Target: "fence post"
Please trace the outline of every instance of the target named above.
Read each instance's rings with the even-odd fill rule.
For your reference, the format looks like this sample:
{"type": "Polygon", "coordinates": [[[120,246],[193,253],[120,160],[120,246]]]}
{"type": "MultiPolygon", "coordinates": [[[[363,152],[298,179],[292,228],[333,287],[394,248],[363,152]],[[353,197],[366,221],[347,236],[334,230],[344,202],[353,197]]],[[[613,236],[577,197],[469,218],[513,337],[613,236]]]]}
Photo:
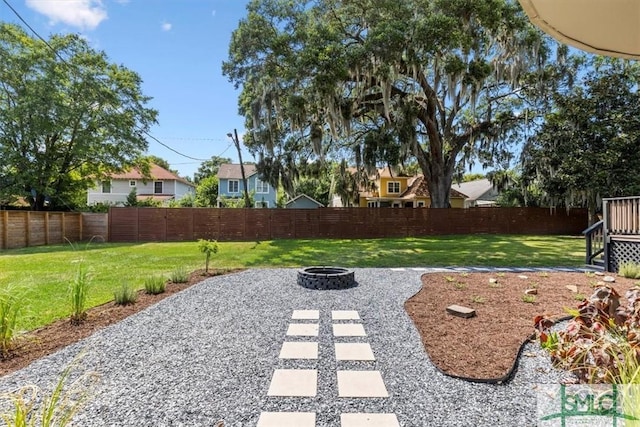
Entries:
{"type": "Polygon", "coordinates": [[[83,222],[84,216],[82,212],[80,212],[79,214],[78,212],[79,224],[79,241],[83,241],[83,222]]]}
{"type": "Polygon", "coordinates": [[[30,211],[27,211],[26,214],[26,222],[25,227],[26,233],[26,247],[29,247],[30,245],[31,232],[30,227],[30,220],[31,218],[30,211]]]}
{"type": "Polygon", "coordinates": [[[8,239],[8,233],[9,215],[9,211],[5,210],[3,213],[3,249],[8,249],[9,242],[8,239]]]}
{"type": "Polygon", "coordinates": [[[45,212],[44,223],[45,241],[45,245],[49,245],[50,241],[49,236],[49,212],[45,212]]]}

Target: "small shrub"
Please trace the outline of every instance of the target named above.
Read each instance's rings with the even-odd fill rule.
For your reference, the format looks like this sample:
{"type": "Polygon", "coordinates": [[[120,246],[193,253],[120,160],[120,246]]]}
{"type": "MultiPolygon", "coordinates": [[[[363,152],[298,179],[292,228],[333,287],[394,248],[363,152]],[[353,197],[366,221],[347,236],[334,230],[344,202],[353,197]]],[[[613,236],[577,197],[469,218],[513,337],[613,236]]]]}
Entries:
{"type": "Polygon", "coordinates": [[[574,299],[578,301],[582,301],[586,299],[586,296],[582,294],[579,293],[574,295],[574,299]]]}
{"type": "Polygon", "coordinates": [[[462,282],[456,282],[454,285],[454,287],[458,290],[462,290],[466,288],[466,284],[462,282]]]}
{"type": "Polygon", "coordinates": [[[607,285],[598,287],[590,298],[581,302],[576,310],[567,310],[574,317],[562,332],[549,331],[554,322],[544,316],[537,316],[534,321],[541,346],[550,353],[553,365],[558,368],[569,370],[576,375],[581,382],[594,383],[640,384],[640,355],[638,351],[640,336],[637,329],[640,322],[640,289],[628,290],[626,295],[628,306],[620,305],[620,296],[612,287],[607,285]]]}
{"type": "Polygon", "coordinates": [[[205,264],[205,273],[208,274],[210,259],[213,254],[217,254],[218,250],[218,243],[214,240],[209,240],[201,239],[198,241],[198,245],[200,252],[204,253],[206,257],[205,264]]]}
{"type": "Polygon", "coordinates": [[[156,295],[165,292],[166,288],[166,281],[164,277],[160,276],[150,276],[145,279],[144,284],[145,289],[146,293],[156,295]]]}
{"type": "Polygon", "coordinates": [[[486,302],[486,298],[482,297],[483,296],[476,295],[471,298],[471,301],[474,303],[482,304],[486,302]]]}
{"type": "Polygon", "coordinates": [[[531,294],[525,294],[523,295],[522,296],[522,301],[526,303],[531,303],[531,304],[536,302],[536,296],[531,294]]]}
{"type": "Polygon", "coordinates": [[[537,274],[541,277],[549,277],[549,273],[544,271],[542,272],[540,272],[537,274]]]}
{"type": "Polygon", "coordinates": [[[172,283],[187,283],[189,280],[189,273],[184,267],[180,266],[181,267],[176,267],[170,274],[170,279],[172,283]]]}
{"type": "Polygon", "coordinates": [[[497,271],[496,276],[501,277],[505,277],[505,273],[503,272],[498,272],[497,271]]]}
{"type": "Polygon", "coordinates": [[[456,281],[456,279],[454,277],[450,276],[444,276],[445,281],[451,283],[456,281]]]}
{"type": "Polygon", "coordinates": [[[463,277],[468,277],[469,275],[469,273],[467,272],[464,272],[460,273],[460,276],[463,277]]]}
{"type": "Polygon", "coordinates": [[[11,295],[9,291],[5,290],[0,295],[0,350],[4,358],[6,358],[13,347],[15,343],[16,336],[17,322],[20,310],[20,301],[13,295],[11,295]]]}
{"type": "Polygon", "coordinates": [[[78,266],[75,278],[70,285],[69,291],[71,306],[71,320],[73,324],[78,324],[85,320],[86,316],[89,281],[86,268],[82,262],[78,266]]]}
{"type": "Polygon", "coordinates": [[[131,287],[128,283],[123,283],[119,288],[114,291],[114,301],[116,305],[127,305],[134,304],[137,300],[138,294],[136,290],[131,287]]]}
{"type": "Polygon", "coordinates": [[[640,278],[640,264],[633,262],[622,262],[619,267],[619,274],[625,278],[636,279],[640,278]]]}

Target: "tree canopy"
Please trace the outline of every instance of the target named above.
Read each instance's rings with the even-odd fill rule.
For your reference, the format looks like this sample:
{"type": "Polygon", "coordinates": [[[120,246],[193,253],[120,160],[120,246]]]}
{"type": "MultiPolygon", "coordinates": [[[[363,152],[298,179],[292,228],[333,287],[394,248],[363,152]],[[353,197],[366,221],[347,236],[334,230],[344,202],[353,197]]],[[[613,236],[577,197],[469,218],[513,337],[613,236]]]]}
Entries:
{"type": "Polygon", "coordinates": [[[552,97],[553,109],[547,113],[539,130],[528,139],[522,156],[523,173],[526,183],[535,182],[547,197],[550,204],[569,206],[588,206],[591,224],[594,220],[600,198],[640,194],[640,149],[640,93],[637,88],[640,81],[640,66],[636,63],[599,57],[593,57],[574,70],[575,83],[566,93],[556,94],[552,97]]]}
{"type": "Polygon", "coordinates": [[[349,1],[327,0],[251,0],[247,14],[232,35],[228,59],[223,65],[223,71],[242,91],[239,101],[240,109],[247,119],[245,144],[261,158],[258,170],[272,182],[277,179],[294,182],[298,165],[333,154],[338,160],[347,159],[357,167],[355,182],[362,184],[378,165],[399,165],[410,159],[416,160],[427,180],[433,207],[449,207],[449,192],[453,177],[469,162],[477,160],[487,163],[509,156],[510,131],[523,118],[512,112],[522,104],[523,85],[535,82],[529,74],[543,63],[548,52],[541,36],[529,23],[517,2],[509,0],[367,0],[349,1]]]}
{"type": "Polygon", "coordinates": [[[218,156],[212,156],[210,160],[203,161],[198,169],[194,174],[194,183],[199,184],[202,179],[208,178],[213,176],[217,176],[220,165],[227,163],[232,163],[232,159],[218,156]]]}
{"type": "Polygon", "coordinates": [[[104,53],[93,50],[81,36],[72,34],[51,36],[47,42],[31,37],[17,26],[0,22],[0,133],[0,197],[5,198],[20,196],[30,199],[33,209],[43,209],[47,201],[54,207],[64,206],[79,193],[94,185],[94,181],[110,173],[123,171],[135,163],[147,148],[145,133],[156,120],[157,112],[146,106],[150,99],[141,92],[141,76],[123,66],[110,63],[104,53]]]}

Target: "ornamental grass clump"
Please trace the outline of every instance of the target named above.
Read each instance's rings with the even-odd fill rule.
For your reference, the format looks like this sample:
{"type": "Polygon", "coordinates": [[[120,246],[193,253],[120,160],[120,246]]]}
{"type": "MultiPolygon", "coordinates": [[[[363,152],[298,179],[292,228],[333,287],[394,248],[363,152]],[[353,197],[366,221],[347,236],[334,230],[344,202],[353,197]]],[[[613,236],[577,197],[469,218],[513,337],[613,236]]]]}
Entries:
{"type": "Polygon", "coordinates": [[[145,290],[147,294],[156,295],[165,292],[166,288],[166,281],[164,277],[160,276],[150,276],[145,279],[144,284],[145,290]]]}
{"type": "Polygon", "coordinates": [[[3,290],[0,294],[0,349],[2,358],[6,358],[15,345],[17,330],[17,322],[21,308],[19,300],[7,290],[3,290]]]}
{"type": "Polygon", "coordinates": [[[129,305],[134,304],[137,300],[138,294],[136,290],[127,283],[123,283],[121,286],[114,291],[114,301],[116,305],[129,305]]]}
{"type": "Polygon", "coordinates": [[[184,267],[180,266],[174,269],[170,274],[170,279],[172,283],[187,283],[189,280],[189,272],[184,267]]]}
{"type": "Polygon", "coordinates": [[[633,262],[622,262],[619,267],[619,274],[625,278],[636,279],[640,278],[640,264],[633,262]]]}
{"type": "Polygon", "coordinates": [[[49,391],[44,391],[34,385],[28,385],[0,395],[0,418],[6,426],[15,427],[64,427],[70,425],[72,419],[87,402],[92,391],[99,379],[98,375],[93,372],[84,373],[74,380],[70,381],[72,375],[71,371],[76,361],[63,371],[53,390],[49,391]]]}
{"type": "Polygon", "coordinates": [[[87,304],[89,284],[89,280],[86,268],[81,261],[78,266],[74,280],[71,283],[69,289],[69,295],[71,306],[71,320],[72,324],[79,324],[85,320],[87,316],[87,304]]]}

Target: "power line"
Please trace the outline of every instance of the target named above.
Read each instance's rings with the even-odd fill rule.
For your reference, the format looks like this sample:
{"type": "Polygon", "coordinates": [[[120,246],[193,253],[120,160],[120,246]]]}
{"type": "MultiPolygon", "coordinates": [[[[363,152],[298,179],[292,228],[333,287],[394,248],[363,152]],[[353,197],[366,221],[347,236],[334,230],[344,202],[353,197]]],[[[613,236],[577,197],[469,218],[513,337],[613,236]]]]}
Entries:
{"type": "MultiPolygon", "coordinates": [[[[18,18],[28,29],[52,51],[56,57],[58,57],[70,70],[78,72],[78,70],[64,58],[33,28],[7,0],[3,0],[3,2],[18,18]]],[[[182,153],[166,144],[142,128],[138,125],[134,125],[136,129],[151,139],[173,152],[181,156],[192,160],[201,161],[207,161],[207,159],[196,158],[182,153]]],[[[216,141],[222,141],[220,138],[216,141]]]]}

